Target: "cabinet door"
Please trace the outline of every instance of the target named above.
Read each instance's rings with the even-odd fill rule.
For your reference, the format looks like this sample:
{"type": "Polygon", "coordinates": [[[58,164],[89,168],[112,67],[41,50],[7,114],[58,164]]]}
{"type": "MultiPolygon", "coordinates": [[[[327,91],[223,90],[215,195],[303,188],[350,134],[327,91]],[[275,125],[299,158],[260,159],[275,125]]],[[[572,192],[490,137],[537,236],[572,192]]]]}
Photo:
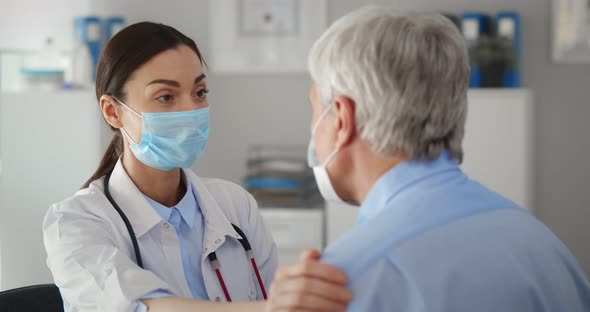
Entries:
{"type": "Polygon", "coordinates": [[[533,110],[532,95],[528,90],[470,90],[468,100],[468,113],[463,144],[464,154],[463,170],[471,178],[527,209],[532,210],[533,186],[532,176],[534,139],[533,126],[533,110]]]}
{"type": "Polygon", "coordinates": [[[309,209],[305,208],[299,209],[289,209],[279,208],[275,209],[267,208],[260,209],[260,210],[267,228],[270,230],[277,245],[279,256],[279,263],[282,265],[296,262],[299,256],[302,251],[309,248],[322,249],[324,240],[323,209],[309,209]]]}
{"type": "Polygon", "coordinates": [[[92,91],[84,92],[36,93],[0,94],[0,157],[2,164],[0,175],[0,237],[2,248],[2,288],[7,289],[28,285],[51,282],[52,278],[45,264],[46,257],[41,230],[45,214],[50,205],[74,195],[97,168],[104,149],[104,122],[92,91]]]}

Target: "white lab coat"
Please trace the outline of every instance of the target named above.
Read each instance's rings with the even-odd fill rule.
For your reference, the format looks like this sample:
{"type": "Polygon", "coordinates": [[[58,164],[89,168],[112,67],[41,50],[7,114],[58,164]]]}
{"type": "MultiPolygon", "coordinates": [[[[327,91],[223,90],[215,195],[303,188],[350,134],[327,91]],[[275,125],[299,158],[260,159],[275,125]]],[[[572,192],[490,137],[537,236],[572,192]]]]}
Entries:
{"type": "MultiPolygon", "coordinates": [[[[167,224],[151,206],[129,177],[119,160],[112,174],[109,187],[112,196],[126,215],[135,231],[145,269],[141,269],[136,263],[132,243],[123,221],[104,194],[103,184],[104,178],[94,181],[89,188],[81,190],[74,196],[50,207],[44,221],[44,241],[48,256],[47,263],[62,294],[66,311],[134,311],[137,305],[137,299],[155,290],[166,290],[177,296],[192,297],[184,275],[178,238],[173,227],[167,224]]],[[[203,257],[201,267],[209,300],[226,301],[223,292],[206,256],[212,251],[216,252],[227,288],[233,301],[261,300],[262,296],[255,274],[243,248],[238,241],[239,236],[230,224],[235,224],[243,230],[251,244],[265,287],[269,287],[278,263],[276,246],[259,213],[256,202],[250,194],[235,184],[220,180],[200,178],[190,170],[183,171],[195,188],[204,219],[203,257]]]]}

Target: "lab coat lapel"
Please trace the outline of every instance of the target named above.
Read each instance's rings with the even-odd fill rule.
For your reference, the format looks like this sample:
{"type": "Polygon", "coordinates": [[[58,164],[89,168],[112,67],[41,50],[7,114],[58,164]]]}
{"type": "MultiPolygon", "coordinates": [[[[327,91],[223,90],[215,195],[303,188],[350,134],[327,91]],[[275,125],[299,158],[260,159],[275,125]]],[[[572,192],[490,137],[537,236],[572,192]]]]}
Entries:
{"type": "Polygon", "coordinates": [[[210,266],[207,256],[216,250],[221,272],[224,277],[227,288],[233,300],[252,300],[256,299],[253,281],[250,272],[250,265],[242,247],[237,240],[242,238],[233,228],[232,223],[225,214],[223,208],[219,206],[218,201],[212,196],[204,182],[195,174],[189,170],[185,170],[185,174],[192,181],[205,222],[203,247],[202,268],[203,277],[206,282],[206,289],[210,300],[225,301],[225,297],[219,283],[217,276],[210,266]],[[230,244],[231,247],[220,249],[223,244],[230,244]],[[229,237],[230,241],[225,241],[229,237]],[[231,242],[232,238],[236,240],[231,242]]]}
{"type": "Polygon", "coordinates": [[[112,173],[109,184],[109,189],[113,198],[130,221],[137,238],[141,237],[157,224],[162,221],[161,217],[150,205],[143,194],[141,193],[127,174],[120,159],[119,159],[112,173]]]}
{"type": "Polygon", "coordinates": [[[210,253],[216,250],[225,242],[226,235],[237,239],[241,239],[241,236],[236,232],[218,204],[214,197],[210,194],[202,180],[193,172],[190,170],[184,170],[186,175],[193,184],[195,188],[198,202],[202,212],[205,221],[205,225],[203,247],[203,254],[205,257],[210,253]]]}

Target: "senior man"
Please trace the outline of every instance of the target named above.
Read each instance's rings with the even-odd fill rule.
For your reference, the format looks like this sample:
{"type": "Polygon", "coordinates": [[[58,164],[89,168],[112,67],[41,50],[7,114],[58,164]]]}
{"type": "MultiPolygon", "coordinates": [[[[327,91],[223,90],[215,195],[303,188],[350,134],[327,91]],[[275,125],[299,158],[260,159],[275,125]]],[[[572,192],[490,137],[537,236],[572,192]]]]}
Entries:
{"type": "MultiPolygon", "coordinates": [[[[339,268],[347,274],[354,299],[349,306],[350,311],[445,311],[454,312],[509,311],[522,312],[563,311],[575,312],[590,311],[590,289],[588,281],[571,253],[557,237],[524,209],[465,176],[459,166],[463,158],[462,144],[467,108],[469,65],[467,50],[462,36],[452,23],[440,15],[401,14],[374,7],[353,12],[334,23],[313,46],[309,59],[309,67],[313,81],[310,98],[313,114],[309,157],[321,192],[327,200],[361,203],[359,220],[354,230],[327,248],[320,260],[339,268]]],[[[289,280],[290,267],[278,271],[276,279],[289,280]]],[[[282,291],[278,285],[273,291],[282,291]]]]}

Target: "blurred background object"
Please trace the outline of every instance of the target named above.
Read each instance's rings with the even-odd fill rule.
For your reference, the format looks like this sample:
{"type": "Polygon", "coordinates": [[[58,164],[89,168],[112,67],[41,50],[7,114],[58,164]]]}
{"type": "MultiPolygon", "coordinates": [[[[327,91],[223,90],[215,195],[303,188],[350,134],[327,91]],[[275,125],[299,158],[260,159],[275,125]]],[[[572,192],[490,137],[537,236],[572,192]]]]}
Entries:
{"type": "Polygon", "coordinates": [[[257,200],[260,207],[302,207],[313,208],[320,207],[323,203],[316,184],[312,169],[308,167],[306,158],[308,146],[275,145],[273,146],[252,146],[249,151],[247,166],[248,173],[244,182],[247,189],[257,200]]]}
{"type": "MultiPolygon", "coordinates": [[[[511,73],[515,72],[517,65],[517,59],[512,46],[507,40],[496,37],[482,37],[472,48],[471,57],[473,66],[477,68],[479,74],[479,78],[475,78],[479,87],[486,88],[497,88],[506,87],[505,82],[505,77],[511,73]]],[[[476,82],[472,81],[473,85],[476,82]]]]}
{"type": "Polygon", "coordinates": [[[552,52],[554,61],[561,63],[590,63],[590,2],[587,0],[551,0],[552,8],[552,18],[553,22],[552,27],[553,40],[552,45],[552,52]]]}
{"type": "Polygon", "coordinates": [[[504,11],[498,13],[496,17],[496,37],[507,45],[512,50],[506,52],[507,58],[508,60],[512,60],[512,62],[508,62],[508,66],[503,70],[501,87],[514,88],[520,87],[520,59],[521,55],[520,50],[521,41],[520,34],[520,17],[519,13],[510,11],[504,11]]]}
{"type": "Polygon", "coordinates": [[[497,14],[495,20],[490,14],[471,12],[463,14],[461,28],[468,47],[471,60],[471,67],[470,88],[520,88],[520,74],[519,70],[520,54],[520,18],[518,13],[509,11],[502,11],[497,14]]]}
{"type": "Polygon", "coordinates": [[[279,260],[280,265],[295,263],[299,258],[301,253],[306,249],[312,248],[322,250],[326,243],[325,238],[326,233],[324,209],[309,209],[309,207],[275,208],[266,207],[261,210],[262,217],[268,229],[271,233],[277,245],[279,260]]]}
{"type": "Polygon", "coordinates": [[[109,39],[125,26],[125,18],[117,16],[112,16],[104,18],[97,16],[73,16],[71,19],[72,27],[70,27],[72,40],[66,44],[56,45],[52,37],[47,37],[43,45],[33,50],[25,50],[20,48],[12,49],[0,47],[0,92],[25,92],[29,90],[40,91],[53,91],[75,89],[93,89],[96,72],[96,67],[102,50],[109,39]]]}
{"type": "Polygon", "coordinates": [[[484,38],[491,37],[491,18],[489,15],[481,13],[472,13],[464,13],[461,22],[461,29],[468,48],[471,62],[470,63],[471,67],[470,86],[472,88],[477,88],[482,86],[482,70],[474,56],[478,43],[484,38]]]}
{"type": "Polygon", "coordinates": [[[247,164],[247,174],[244,180],[244,185],[257,201],[265,222],[272,234],[278,247],[280,264],[294,263],[299,257],[300,253],[307,248],[321,249],[325,246],[326,234],[324,203],[316,184],[312,169],[307,164],[307,146],[278,144],[280,145],[254,145],[249,148],[247,164]]]}
{"type": "Polygon", "coordinates": [[[306,56],[316,38],[320,36],[327,25],[327,0],[208,0],[209,14],[213,18],[209,18],[208,29],[210,36],[209,46],[211,71],[218,74],[289,73],[306,73],[306,56]]]}
{"type": "MultiPolygon", "coordinates": [[[[94,81],[94,77],[96,76],[96,66],[98,62],[103,43],[105,42],[106,36],[103,25],[101,27],[101,19],[96,16],[89,16],[85,17],[76,17],[74,21],[75,29],[74,41],[76,46],[85,50],[87,49],[89,54],[91,61],[91,68],[92,70],[90,74],[91,81],[94,81]]],[[[84,69],[73,68],[74,72],[83,70],[84,69]]]]}

